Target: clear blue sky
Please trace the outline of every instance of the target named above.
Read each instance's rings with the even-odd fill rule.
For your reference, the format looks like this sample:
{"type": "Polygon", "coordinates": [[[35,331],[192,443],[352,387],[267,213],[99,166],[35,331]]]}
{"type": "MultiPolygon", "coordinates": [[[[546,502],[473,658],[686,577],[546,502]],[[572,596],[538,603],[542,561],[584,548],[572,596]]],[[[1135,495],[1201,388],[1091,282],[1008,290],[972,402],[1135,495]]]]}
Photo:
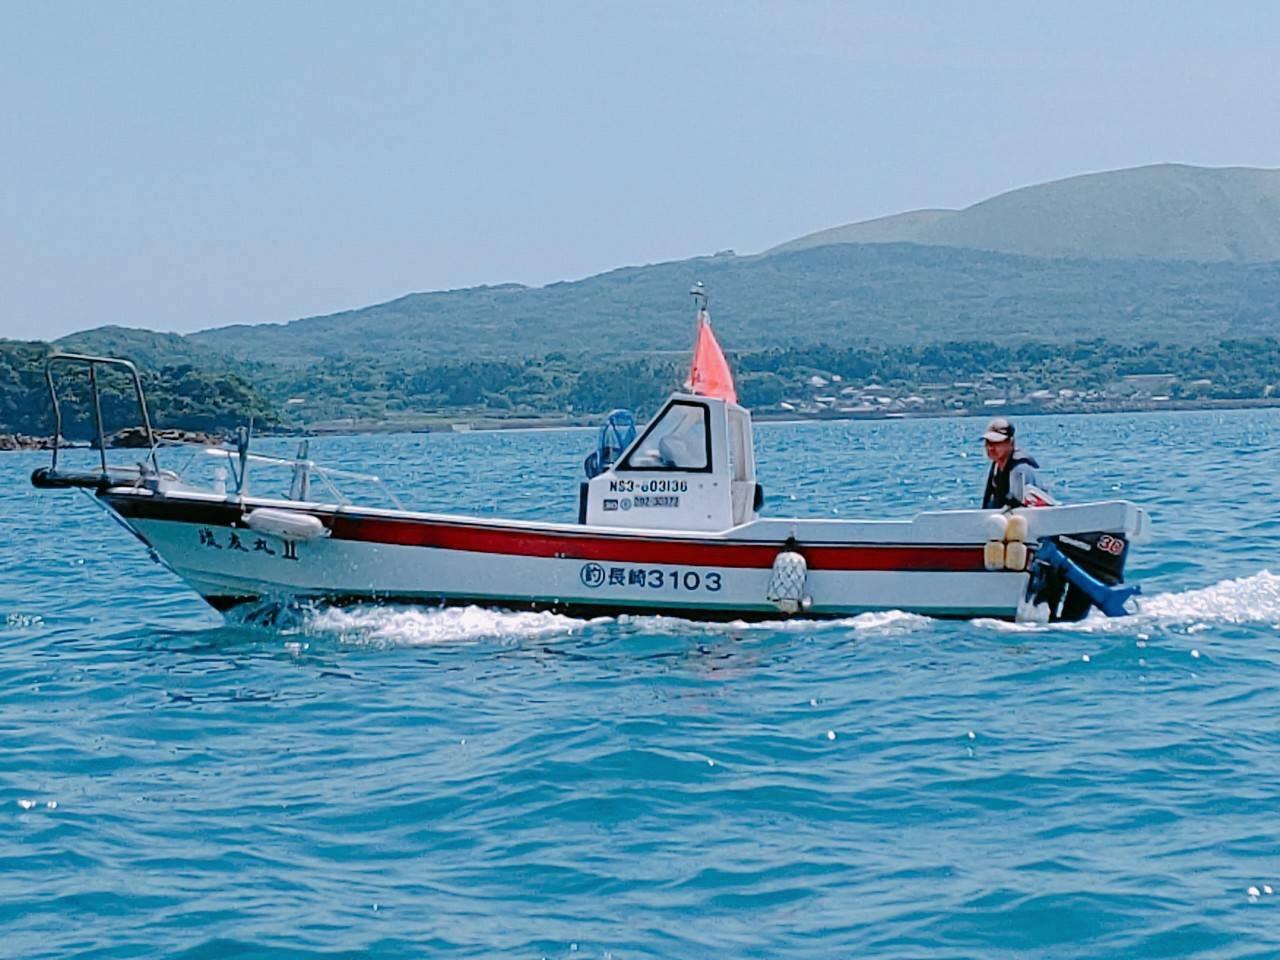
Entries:
{"type": "Polygon", "coordinates": [[[1280,5],[1269,3],[921,3],[395,2],[37,3],[0,3],[0,336],[46,339],[106,322],[185,332],[235,322],[280,321],[379,302],[408,292],[512,281],[537,284],[725,249],[751,253],[819,228],[915,208],[963,206],[1013,187],[1079,173],[1161,161],[1280,167],[1280,5]]]}

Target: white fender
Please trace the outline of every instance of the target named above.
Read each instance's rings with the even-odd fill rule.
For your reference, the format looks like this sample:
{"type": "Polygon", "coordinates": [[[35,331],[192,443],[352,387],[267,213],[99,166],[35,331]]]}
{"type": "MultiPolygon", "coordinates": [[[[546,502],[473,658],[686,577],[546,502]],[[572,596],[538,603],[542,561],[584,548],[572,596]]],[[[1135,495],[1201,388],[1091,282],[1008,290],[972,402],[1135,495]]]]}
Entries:
{"type": "Polygon", "coordinates": [[[1004,546],[1004,566],[1007,570],[1020,572],[1026,570],[1028,558],[1028,551],[1025,543],[1019,542],[1010,542],[1004,546]]]}
{"type": "Polygon", "coordinates": [[[330,532],[318,518],[311,515],[267,508],[258,508],[245,515],[244,520],[248,527],[256,531],[274,536],[287,541],[308,541],[328,536],[330,532]]]}
{"type": "Polygon", "coordinates": [[[1028,518],[1024,515],[1014,513],[1007,517],[1005,537],[1006,542],[1017,542],[1024,541],[1027,537],[1029,525],[1028,518]]]}
{"type": "Polygon", "coordinates": [[[782,612],[792,614],[808,608],[812,601],[805,593],[807,574],[807,564],[803,556],[796,552],[784,550],[778,554],[774,561],[766,597],[771,602],[782,612]]]}
{"type": "Polygon", "coordinates": [[[1001,540],[991,540],[984,545],[984,565],[987,570],[992,571],[1005,569],[1005,543],[1001,540]]]}
{"type": "Polygon", "coordinates": [[[992,541],[1004,541],[1006,538],[1008,518],[1004,514],[998,513],[993,513],[986,518],[984,523],[987,528],[987,540],[992,541]]]}

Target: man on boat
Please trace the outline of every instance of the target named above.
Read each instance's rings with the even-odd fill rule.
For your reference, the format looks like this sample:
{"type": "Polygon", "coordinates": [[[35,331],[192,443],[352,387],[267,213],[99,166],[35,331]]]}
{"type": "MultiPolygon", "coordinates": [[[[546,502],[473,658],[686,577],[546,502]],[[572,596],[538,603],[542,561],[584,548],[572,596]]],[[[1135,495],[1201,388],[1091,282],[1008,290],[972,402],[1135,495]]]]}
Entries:
{"type": "Polygon", "coordinates": [[[1015,448],[1015,426],[1006,418],[996,418],[989,423],[983,436],[986,455],[992,464],[987,479],[982,505],[984,509],[1005,509],[1032,505],[1037,491],[1037,461],[1023,451],[1015,448]]]}

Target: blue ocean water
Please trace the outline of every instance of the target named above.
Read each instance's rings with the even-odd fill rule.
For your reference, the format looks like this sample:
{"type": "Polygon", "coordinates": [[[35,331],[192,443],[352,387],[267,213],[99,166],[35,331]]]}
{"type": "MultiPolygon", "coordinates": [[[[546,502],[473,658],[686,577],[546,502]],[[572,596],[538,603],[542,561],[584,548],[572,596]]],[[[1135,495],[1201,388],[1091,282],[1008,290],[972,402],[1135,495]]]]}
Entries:
{"type": "MultiPolygon", "coordinates": [[[[215,615],[85,496],[33,491],[25,479],[42,455],[8,454],[0,462],[0,955],[16,957],[1116,957],[1275,957],[1280,947],[1280,576],[1280,415],[1275,411],[1026,418],[1020,428],[1061,500],[1127,497],[1151,507],[1155,541],[1134,551],[1129,571],[1146,593],[1136,617],[1052,627],[943,622],[893,612],[822,624],[704,625],[660,617],[578,621],[552,615],[375,607],[307,613],[273,629],[215,615]]],[[[758,457],[772,515],[896,516],[972,504],[986,475],[974,420],[759,425],[758,457]]],[[[312,442],[318,459],[380,473],[415,508],[572,520],[586,431],[328,438],[312,442]]]]}

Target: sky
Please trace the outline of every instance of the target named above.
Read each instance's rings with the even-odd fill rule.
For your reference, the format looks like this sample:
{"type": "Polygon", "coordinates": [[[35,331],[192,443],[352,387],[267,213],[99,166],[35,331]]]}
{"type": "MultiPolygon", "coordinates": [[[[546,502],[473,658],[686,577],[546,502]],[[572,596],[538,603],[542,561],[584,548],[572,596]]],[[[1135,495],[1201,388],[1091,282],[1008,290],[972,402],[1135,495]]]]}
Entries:
{"type": "Polygon", "coordinates": [[[965,206],[1008,189],[1076,174],[1157,162],[1280,167],[1280,5],[1272,3],[816,2],[415,2],[11,2],[0,2],[0,337],[48,339],[107,323],[183,332],[235,323],[279,322],[387,301],[405,293],[509,282],[538,285],[635,265],[734,250],[750,254],[818,229],[912,209],[965,206]]]}

